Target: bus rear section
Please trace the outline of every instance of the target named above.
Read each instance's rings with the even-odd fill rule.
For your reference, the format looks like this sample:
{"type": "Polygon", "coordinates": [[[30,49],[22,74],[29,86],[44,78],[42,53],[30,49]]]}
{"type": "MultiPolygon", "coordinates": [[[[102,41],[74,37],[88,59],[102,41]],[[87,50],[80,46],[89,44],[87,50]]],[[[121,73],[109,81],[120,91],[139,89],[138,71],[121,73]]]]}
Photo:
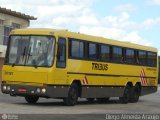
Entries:
{"type": "Polygon", "coordinates": [[[62,30],[42,29],[24,29],[22,30],[16,30],[12,32],[9,38],[9,42],[2,74],[2,82],[1,89],[4,94],[9,94],[12,96],[20,96],[25,97],[25,100],[29,103],[36,103],[40,97],[49,98],[54,98],[63,99],[65,104],[70,106],[76,104],[79,97],[82,98],[87,98],[88,101],[93,102],[95,99],[99,102],[104,102],[108,101],[110,97],[118,97],[122,103],[134,102],[138,102],[140,96],[156,92],[157,90],[158,69],[157,61],[157,50],[153,48],[135,45],[136,49],[128,43],[114,42],[114,41],[91,36],[83,35],[62,30]],[[141,61],[148,61],[149,58],[150,62],[141,65],[141,61]],[[135,63],[135,56],[140,62],[135,63]],[[127,54],[129,54],[129,58],[127,58],[127,54]],[[148,48],[151,51],[147,51],[148,48]]]}

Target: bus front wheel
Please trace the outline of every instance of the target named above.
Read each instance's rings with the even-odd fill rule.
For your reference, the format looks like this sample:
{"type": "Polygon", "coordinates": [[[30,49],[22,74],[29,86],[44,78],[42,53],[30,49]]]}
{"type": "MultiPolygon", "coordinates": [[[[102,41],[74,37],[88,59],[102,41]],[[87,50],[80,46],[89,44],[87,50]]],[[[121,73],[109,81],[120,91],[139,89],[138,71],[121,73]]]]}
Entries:
{"type": "Polygon", "coordinates": [[[131,88],[130,85],[127,85],[125,88],[124,92],[122,97],[119,97],[120,102],[124,104],[127,104],[129,101],[131,92],[131,88]]]}
{"type": "Polygon", "coordinates": [[[73,83],[70,87],[68,94],[68,96],[67,97],[63,99],[65,105],[69,106],[73,106],[77,103],[78,97],[78,88],[77,84],[73,83]]]}
{"type": "Polygon", "coordinates": [[[30,104],[34,104],[37,103],[37,102],[39,98],[38,96],[25,96],[25,100],[30,104]]]}

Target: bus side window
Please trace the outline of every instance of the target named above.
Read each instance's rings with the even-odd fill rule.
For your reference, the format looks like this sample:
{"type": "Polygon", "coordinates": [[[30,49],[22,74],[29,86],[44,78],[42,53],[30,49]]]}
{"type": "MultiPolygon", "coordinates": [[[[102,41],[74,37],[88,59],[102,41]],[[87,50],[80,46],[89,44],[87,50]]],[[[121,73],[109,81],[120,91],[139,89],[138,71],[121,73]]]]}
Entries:
{"type": "Polygon", "coordinates": [[[122,57],[121,62],[126,63],[126,59],[127,57],[126,52],[126,48],[122,48],[122,57]]]}
{"type": "Polygon", "coordinates": [[[139,60],[138,51],[136,50],[134,50],[134,56],[135,64],[139,64],[139,60]]]}
{"type": "Polygon", "coordinates": [[[57,56],[57,60],[56,67],[59,68],[65,68],[66,66],[66,39],[64,38],[59,38],[58,45],[57,56]]]}
{"type": "Polygon", "coordinates": [[[101,61],[109,61],[110,55],[110,49],[108,45],[99,45],[99,54],[100,52],[99,57],[101,61]]]}
{"type": "Polygon", "coordinates": [[[135,60],[135,53],[133,49],[131,49],[127,48],[126,51],[126,62],[129,64],[134,64],[135,60]]]}
{"type": "Polygon", "coordinates": [[[157,62],[156,58],[157,60],[156,55],[157,57],[156,53],[151,52],[147,52],[147,65],[152,67],[156,67],[157,62]]]}
{"type": "Polygon", "coordinates": [[[147,56],[146,51],[139,50],[138,54],[139,60],[139,64],[142,65],[146,65],[147,60],[147,56]]]}
{"type": "Polygon", "coordinates": [[[97,45],[94,43],[89,43],[88,46],[88,55],[89,59],[94,60],[98,59],[97,58],[97,45]]]}
{"type": "Polygon", "coordinates": [[[122,58],[123,60],[122,55],[122,48],[120,47],[114,46],[113,49],[113,55],[112,53],[113,57],[112,55],[112,60],[117,63],[122,63],[122,58]]]}

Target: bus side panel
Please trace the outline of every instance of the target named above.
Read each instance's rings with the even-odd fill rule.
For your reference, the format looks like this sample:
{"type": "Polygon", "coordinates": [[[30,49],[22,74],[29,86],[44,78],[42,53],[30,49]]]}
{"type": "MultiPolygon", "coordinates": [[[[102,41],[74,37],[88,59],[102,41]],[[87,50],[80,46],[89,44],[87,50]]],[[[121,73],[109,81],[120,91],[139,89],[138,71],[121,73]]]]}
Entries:
{"type": "Polygon", "coordinates": [[[68,76],[69,84],[72,84],[73,80],[80,80],[82,85],[82,90],[81,97],[115,97],[122,96],[126,85],[128,84],[126,83],[131,83],[133,87],[134,85],[135,87],[136,83],[140,83],[142,87],[141,92],[142,90],[141,95],[144,95],[156,92],[157,80],[157,69],[153,67],[138,66],[119,64],[108,63],[93,61],[77,60],[73,59],[69,59],[68,66],[68,73],[67,71],[68,76]],[[99,65],[107,64],[108,65],[108,69],[106,70],[102,70],[98,68],[94,69],[94,67],[92,63],[99,65]],[[146,79],[146,83],[141,81],[146,79]],[[142,71],[143,72],[143,76],[141,76],[142,71]]]}
{"type": "Polygon", "coordinates": [[[155,86],[151,87],[142,87],[141,90],[141,96],[147,95],[148,94],[155,93],[157,91],[158,87],[157,86],[153,87],[155,86]]]}
{"type": "Polygon", "coordinates": [[[96,86],[94,87],[90,86],[92,87],[83,86],[82,88],[82,92],[81,97],[84,98],[96,98],[100,97],[98,98],[105,97],[114,97],[121,96],[119,97],[123,96],[124,88],[126,87],[116,87],[118,86],[114,87],[104,87],[96,86]]]}

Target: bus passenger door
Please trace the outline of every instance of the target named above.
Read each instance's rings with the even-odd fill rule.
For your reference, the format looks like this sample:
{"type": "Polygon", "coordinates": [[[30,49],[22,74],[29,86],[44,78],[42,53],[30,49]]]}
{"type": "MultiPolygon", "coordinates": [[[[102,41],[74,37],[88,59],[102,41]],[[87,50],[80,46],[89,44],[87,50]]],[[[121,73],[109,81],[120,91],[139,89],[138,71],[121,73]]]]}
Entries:
{"type": "Polygon", "coordinates": [[[57,56],[56,67],[55,76],[56,80],[55,78],[55,84],[66,84],[67,78],[66,62],[66,39],[61,37],[58,38],[58,43],[57,56]]]}

